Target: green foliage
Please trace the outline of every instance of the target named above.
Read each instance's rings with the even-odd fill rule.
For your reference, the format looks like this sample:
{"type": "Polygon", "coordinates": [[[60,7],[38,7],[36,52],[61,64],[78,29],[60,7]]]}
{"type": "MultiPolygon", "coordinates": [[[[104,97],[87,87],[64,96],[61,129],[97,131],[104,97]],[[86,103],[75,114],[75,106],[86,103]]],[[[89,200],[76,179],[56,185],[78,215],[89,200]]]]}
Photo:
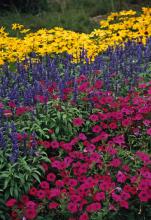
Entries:
{"type": "MultiPolygon", "coordinates": [[[[130,1],[116,0],[73,0],[40,0],[32,1],[28,0],[29,1],[18,1],[11,1],[17,4],[9,4],[9,8],[12,10],[4,11],[4,13],[1,9],[0,22],[1,26],[5,26],[8,31],[12,34],[13,33],[10,27],[12,23],[20,23],[31,29],[33,32],[41,28],[52,28],[56,26],[59,26],[76,31],[88,33],[99,26],[99,24],[95,22],[90,18],[100,15],[105,15],[111,12],[111,11],[115,11],[123,9],[125,10],[132,9],[140,10],[141,6],[147,6],[151,5],[151,3],[149,0],[141,1],[136,1],[128,0],[130,1]]],[[[0,4],[0,8],[8,8],[6,2],[5,5],[3,0],[0,4]]]]}
{"type": "Polygon", "coordinates": [[[77,128],[73,126],[72,122],[74,118],[82,116],[89,114],[88,113],[80,108],[80,109],[75,106],[59,101],[52,100],[47,103],[47,107],[41,104],[37,105],[36,110],[36,114],[35,116],[31,121],[30,114],[25,115],[27,116],[22,116],[22,119],[23,123],[21,124],[20,122],[17,124],[18,128],[21,132],[25,131],[36,132],[37,137],[41,139],[51,139],[49,138],[60,140],[68,141],[77,134],[78,130],[78,126],[77,128]],[[54,133],[50,135],[48,132],[49,129],[53,129],[54,133]],[[61,111],[58,109],[61,108],[61,111]]]}
{"type": "Polygon", "coordinates": [[[149,206],[150,205],[141,205],[141,206],[137,204],[132,208],[131,206],[131,210],[122,209],[112,212],[108,210],[104,211],[105,210],[100,210],[102,211],[94,214],[93,213],[92,220],[149,220],[151,217],[151,212],[149,206]]]}
{"type": "Polygon", "coordinates": [[[17,162],[13,164],[9,162],[8,157],[9,159],[9,152],[5,150],[0,150],[0,174],[1,172],[0,179],[0,193],[2,193],[4,201],[5,199],[6,201],[9,197],[13,197],[18,199],[23,193],[27,193],[29,189],[32,185],[34,179],[40,182],[40,176],[42,176],[44,172],[42,166],[41,168],[41,164],[43,161],[48,162],[48,159],[43,151],[39,150],[36,157],[20,157],[17,162]]]}
{"type": "Polygon", "coordinates": [[[1,199],[2,195],[0,191],[0,219],[3,220],[9,220],[10,218],[8,213],[8,209],[5,204],[5,202],[3,198],[2,197],[1,199]]]}
{"type": "Polygon", "coordinates": [[[46,10],[48,6],[48,1],[46,0],[33,0],[35,1],[29,0],[4,0],[0,2],[0,6],[2,9],[13,10],[11,9],[21,12],[27,12],[29,11],[33,13],[36,13],[42,10],[46,10]]]}

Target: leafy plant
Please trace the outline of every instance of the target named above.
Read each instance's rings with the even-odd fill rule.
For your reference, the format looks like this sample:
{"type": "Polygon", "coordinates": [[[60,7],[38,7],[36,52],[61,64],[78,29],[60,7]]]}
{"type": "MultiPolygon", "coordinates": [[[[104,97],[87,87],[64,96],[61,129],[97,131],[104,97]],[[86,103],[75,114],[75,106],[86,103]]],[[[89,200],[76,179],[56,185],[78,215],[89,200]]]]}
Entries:
{"type": "Polygon", "coordinates": [[[17,162],[12,164],[9,160],[9,155],[8,151],[0,150],[0,156],[1,154],[0,161],[0,173],[1,171],[0,180],[0,191],[3,195],[4,200],[7,200],[9,197],[20,198],[22,194],[27,193],[29,189],[32,185],[34,180],[40,182],[40,178],[44,173],[44,171],[41,165],[42,162],[49,162],[49,160],[47,157],[46,153],[39,149],[36,153],[38,155],[35,157],[19,157],[17,161],[17,162]]]}

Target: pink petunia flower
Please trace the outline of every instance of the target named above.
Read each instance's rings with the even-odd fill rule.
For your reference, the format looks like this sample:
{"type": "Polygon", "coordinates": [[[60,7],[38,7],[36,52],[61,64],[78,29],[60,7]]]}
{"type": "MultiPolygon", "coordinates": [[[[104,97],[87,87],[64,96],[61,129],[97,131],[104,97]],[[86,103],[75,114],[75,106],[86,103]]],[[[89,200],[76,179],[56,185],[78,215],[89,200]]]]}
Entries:
{"type": "Polygon", "coordinates": [[[60,203],[55,202],[51,202],[50,204],[49,202],[48,208],[50,209],[54,209],[58,208],[59,204],[60,203]]]}
{"type": "Polygon", "coordinates": [[[79,220],[89,220],[89,217],[87,213],[86,212],[84,213],[81,215],[80,214],[79,220]]]}
{"type": "Polygon", "coordinates": [[[91,213],[99,211],[101,208],[101,204],[97,202],[95,203],[93,203],[87,206],[86,208],[87,212],[90,212],[91,213]]]}
{"type": "Polygon", "coordinates": [[[151,136],[151,128],[147,129],[147,132],[146,133],[151,136]]]}
{"type": "Polygon", "coordinates": [[[56,178],[56,175],[53,173],[49,173],[47,176],[47,181],[52,182],[54,182],[56,178]]]}
{"type": "Polygon", "coordinates": [[[36,215],[37,217],[36,209],[26,209],[25,213],[25,217],[30,220],[35,219],[36,215]]]}
{"type": "Polygon", "coordinates": [[[90,115],[89,119],[94,122],[96,122],[100,119],[99,118],[97,114],[94,114],[90,115]]]}
{"type": "Polygon", "coordinates": [[[73,125],[79,127],[83,125],[84,121],[82,118],[78,117],[76,118],[74,118],[73,121],[73,125]]]}
{"type": "Polygon", "coordinates": [[[10,199],[6,202],[6,206],[9,207],[13,207],[17,202],[17,200],[15,199],[10,199]]]}
{"type": "Polygon", "coordinates": [[[54,149],[58,149],[59,147],[59,142],[55,140],[53,141],[51,141],[50,144],[53,150],[54,149]]]}

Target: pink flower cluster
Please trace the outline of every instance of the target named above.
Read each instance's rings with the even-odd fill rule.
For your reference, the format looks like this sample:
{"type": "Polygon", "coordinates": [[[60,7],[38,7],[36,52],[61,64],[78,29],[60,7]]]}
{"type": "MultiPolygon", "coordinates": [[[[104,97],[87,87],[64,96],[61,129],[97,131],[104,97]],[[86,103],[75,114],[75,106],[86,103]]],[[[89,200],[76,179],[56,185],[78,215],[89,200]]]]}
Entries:
{"type": "MultiPolygon", "coordinates": [[[[12,209],[10,217],[14,220],[19,220],[24,216],[28,219],[34,219],[43,213],[49,214],[61,211],[63,204],[66,208],[66,211],[71,214],[69,220],[86,220],[91,219],[91,215],[96,212],[100,212],[106,205],[109,211],[117,211],[121,209],[131,209],[130,203],[138,204],[151,201],[151,159],[150,154],[151,132],[151,82],[147,84],[137,92],[133,92],[124,97],[116,97],[110,92],[104,92],[99,89],[102,87],[102,81],[98,80],[92,86],[86,78],[81,76],[77,79],[78,85],[78,90],[85,99],[82,103],[93,102],[93,110],[88,117],[82,116],[74,118],[72,122],[74,127],[78,128],[78,131],[69,142],[54,140],[39,140],[39,145],[42,145],[47,152],[50,163],[43,163],[42,165],[45,171],[45,175],[40,183],[35,182],[29,191],[28,195],[23,195],[20,200],[10,199],[5,204],[12,209]],[[90,92],[93,95],[89,96],[90,92]]],[[[54,131],[48,130],[52,133],[54,131]]]]}

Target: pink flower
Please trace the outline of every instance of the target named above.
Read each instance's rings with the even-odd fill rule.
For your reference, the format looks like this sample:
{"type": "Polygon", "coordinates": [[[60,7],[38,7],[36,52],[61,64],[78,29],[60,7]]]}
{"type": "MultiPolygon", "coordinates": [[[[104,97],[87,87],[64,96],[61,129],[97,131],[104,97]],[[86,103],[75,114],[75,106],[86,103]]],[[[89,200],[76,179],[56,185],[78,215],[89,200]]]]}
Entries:
{"type": "Polygon", "coordinates": [[[121,199],[120,195],[117,194],[113,192],[112,195],[112,199],[117,202],[121,201],[121,199]]]}
{"type": "Polygon", "coordinates": [[[123,119],[122,122],[122,126],[125,127],[131,126],[132,122],[131,118],[126,118],[128,119],[123,119]]]}
{"type": "Polygon", "coordinates": [[[138,195],[139,198],[141,202],[149,202],[147,201],[151,198],[150,197],[149,195],[150,195],[147,190],[142,190],[138,195]]]}
{"type": "Polygon", "coordinates": [[[25,213],[25,217],[30,220],[34,219],[37,215],[36,210],[34,209],[26,209],[25,213]]]}
{"type": "Polygon", "coordinates": [[[4,110],[3,113],[4,116],[7,117],[11,117],[13,114],[11,110],[4,110]]]}
{"type": "Polygon", "coordinates": [[[97,203],[93,203],[91,204],[86,207],[87,212],[90,212],[91,213],[99,211],[101,208],[101,204],[96,202],[97,203]]]}
{"type": "Polygon", "coordinates": [[[94,125],[96,126],[92,127],[92,131],[95,133],[98,133],[102,130],[100,126],[98,125],[94,125]]]}
{"type": "Polygon", "coordinates": [[[78,207],[76,203],[72,202],[71,201],[68,205],[68,210],[72,213],[76,213],[78,211],[78,207]]]}
{"type": "Polygon", "coordinates": [[[76,179],[70,178],[68,181],[68,185],[73,187],[77,186],[78,183],[76,179]]]}
{"type": "Polygon", "coordinates": [[[55,182],[55,186],[59,188],[65,187],[64,186],[65,184],[63,180],[58,180],[55,182]]]}
{"type": "Polygon", "coordinates": [[[95,85],[94,83],[94,88],[100,89],[100,87],[101,89],[103,85],[103,81],[99,80],[96,80],[95,85]]]}
{"type": "MultiPolygon", "coordinates": [[[[106,152],[108,152],[109,154],[113,156],[113,155],[116,155],[117,154],[117,150],[112,147],[109,147],[106,149],[106,152]]],[[[115,162],[116,163],[116,161],[113,160],[116,160],[116,159],[113,159],[112,162],[110,163],[111,164],[111,166],[115,166],[112,164],[113,163],[115,162]],[[114,161],[114,162],[113,162],[114,161]]],[[[118,159],[117,159],[118,160],[118,159]]]]}
{"type": "Polygon", "coordinates": [[[86,134],[80,133],[79,135],[79,139],[83,141],[87,139],[88,138],[84,135],[86,134]]]}
{"type": "Polygon", "coordinates": [[[12,207],[17,203],[16,199],[9,199],[6,203],[7,208],[8,207],[12,207]]]}
{"type": "Polygon", "coordinates": [[[51,162],[51,166],[54,168],[57,168],[58,170],[61,169],[62,163],[61,165],[61,161],[56,160],[51,162]]]}
{"type": "Polygon", "coordinates": [[[109,128],[113,130],[116,129],[117,129],[117,123],[116,122],[112,122],[109,124],[109,128]]]}
{"type": "Polygon", "coordinates": [[[125,135],[119,135],[113,138],[114,143],[119,144],[120,145],[125,143],[124,136],[125,135]]]}
{"type": "Polygon", "coordinates": [[[48,208],[51,209],[56,209],[59,205],[59,203],[55,202],[51,202],[50,204],[49,202],[48,208]]]}
{"type": "Polygon", "coordinates": [[[21,200],[21,202],[26,204],[29,200],[29,197],[26,195],[22,195],[21,200]]]}
{"type": "Polygon", "coordinates": [[[151,120],[144,120],[143,123],[145,126],[149,126],[151,124],[151,120]]]}
{"type": "Polygon", "coordinates": [[[53,142],[52,140],[50,144],[53,149],[58,149],[59,147],[59,141],[58,143],[55,139],[53,142]]]}
{"type": "Polygon", "coordinates": [[[47,149],[50,148],[51,145],[49,141],[41,141],[40,143],[43,147],[47,149]]]}
{"type": "Polygon", "coordinates": [[[0,108],[1,110],[4,106],[3,103],[0,102],[0,108]]]}
{"type": "Polygon", "coordinates": [[[96,137],[91,139],[91,140],[92,143],[96,143],[102,140],[106,140],[107,139],[109,135],[107,133],[103,132],[101,132],[101,134],[96,137]]]}
{"type": "Polygon", "coordinates": [[[43,181],[40,183],[40,187],[43,189],[49,189],[49,183],[47,181],[43,181]]]}
{"type": "Polygon", "coordinates": [[[147,129],[147,132],[146,133],[151,136],[151,128],[147,129]]]}
{"type": "Polygon", "coordinates": [[[120,171],[119,170],[116,176],[118,182],[123,183],[126,181],[127,177],[125,174],[120,171]]]}
{"type": "Polygon", "coordinates": [[[128,209],[129,207],[128,202],[124,200],[121,200],[120,203],[120,207],[122,207],[128,209]]]}
{"type": "Polygon", "coordinates": [[[81,84],[78,88],[79,91],[84,92],[89,86],[89,82],[85,82],[81,84]]]}
{"type": "Polygon", "coordinates": [[[89,220],[89,217],[87,213],[86,212],[81,215],[80,216],[79,220],[89,220]]]}
{"type": "Polygon", "coordinates": [[[144,162],[149,162],[150,161],[150,157],[147,153],[139,151],[137,151],[136,154],[140,159],[141,160],[144,162]]]}
{"type": "Polygon", "coordinates": [[[121,164],[121,160],[117,158],[113,159],[110,163],[110,166],[115,167],[119,167],[121,164]]]}
{"type": "Polygon", "coordinates": [[[12,211],[11,213],[11,217],[15,218],[16,219],[18,215],[19,214],[15,211],[12,211]]]}
{"type": "Polygon", "coordinates": [[[122,191],[121,194],[121,199],[126,200],[130,199],[131,195],[127,192],[122,191]]]}
{"type": "Polygon", "coordinates": [[[72,158],[67,156],[67,157],[64,158],[64,163],[66,167],[66,168],[70,166],[73,161],[73,159],[72,158]]]}
{"type": "Polygon", "coordinates": [[[88,152],[92,153],[96,148],[96,146],[92,144],[89,144],[84,150],[84,152],[88,152]]]}
{"type": "Polygon", "coordinates": [[[71,151],[72,149],[72,144],[70,143],[61,143],[60,146],[66,151],[71,151]]]}
{"type": "Polygon", "coordinates": [[[36,196],[40,199],[44,199],[46,196],[45,191],[43,190],[38,190],[36,196]]]}
{"type": "Polygon", "coordinates": [[[45,96],[40,95],[36,95],[35,98],[36,101],[38,101],[43,104],[48,102],[48,98],[45,96]]]}
{"type": "Polygon", "coordinates": [[[150,96],[151,94],[151,88],[149,88],[148,93],[150,96]]]}
{"type": "Polygon", "coordinates": [[[48,199],[53,199],[51,198],[56,197],[60,196],[61,191],[59,191],[61,190],[57,188],[53,188],[50,190],[49,191],[48,196],[47,194],[48,199]]]}
{"type": "Polygon", "coordinates": [[[24,107],[20,107],[16,108],[16,114],[17,116],[21,116],[22,115],[28,111],[27,107],[23,106],[24,107]]]}
{"type": "Polygon", "coordinates": [[[52,182],[54,182],[56,178],[56,175],[53,173],[49,173],[47,176],[47,181],[52,182]]]}
{"type": "Polygon", "coordinates": [[[28,201],[26,204],[26,208],[31,209],[35,209],[36,207],[36,203],[32,201],[28,201]]]}
{"type": "Polygon", "coordinates": [[[97,114],[92,114],[89,118],[91,121],[96,122],[100,119],[99,118],[97,114]]]}
{"type": "Polygon", "coordinates": [[[29,191],[29,194],[33,196],[35,196],[37,193],[37,189],[35,187],[31,187],[29,191]]]}
{"type": "Polygon", "coordinates": [[[93,201],[98,201],[98,202],[105,199],[105,193],[103,192],[99,192],[95,194],[93,198],[95,200],[93,201]]]}
{"type": "Polygon", "coordinates": [[[49,134],[53,134],[54,132],[54,130],[53,129],[49,129],[48,132],[49,134]]]}
{"type": "Polygon", "coordinates": [[[79,127],[84,123],[84,120],[82,118],[78,117],[76,118],[74,118],[73,121],[73,125],[79,127]]]}
{"type": "Polygon", "coordinates": [[[10,108],[15,108],[16,106],[15,102],[13,101],[9,101],[8,104],[10,108]]]}
{"type": "Polygon", "coordinates": [[[106,181],[102,181],[104,182],[100,183],[99,188],[100,190],[104,191],[108,191],[111,187],[111,183],[106,181]]]}

